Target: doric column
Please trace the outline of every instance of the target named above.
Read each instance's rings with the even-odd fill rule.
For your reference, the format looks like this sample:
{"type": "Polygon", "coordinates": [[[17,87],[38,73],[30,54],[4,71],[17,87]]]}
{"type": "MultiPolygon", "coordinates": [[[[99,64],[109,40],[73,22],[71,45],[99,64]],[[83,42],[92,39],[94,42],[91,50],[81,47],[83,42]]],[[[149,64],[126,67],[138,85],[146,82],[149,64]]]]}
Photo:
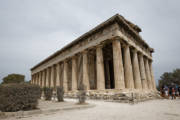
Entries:
{"type": "Polygon", "coordinates": [[[64,92],[67,92],[68,90],[68,77],[67,79],[68,66],[67,60],[65,60],[64,63],[63,76],[63,84],[64,92]]]}
{"type": "Polygon", "coordinates": [[[43,69],[42,74],[42,89],[45,85],[44,86],[45,81],[45,71],[43,69]]]}
{"type": "Polygon", "coordinates": [[[48,67],[46,70],[46,87],[50,87],[50,82],[48,81],[50,81],[49,77],[50,79],[50,69],[48,67]]]}
{"type": "Polygon", "coordinates": [[[72,57],[72,91],[76,91],[77,89],[77,68],[76,57],[74,57],[76,56],[72,57]]]}
{"type": "Polygon", "coordinates": [[[36,84],[36,74],[32,75],[34,76],[33,84],[36,84]]]}
{"type": "Polygon", "coordinates": [[[43,78],[43,71],[41,71],[40,74],[41,76],[40,81],[40,85],[42,88],[43,78]]]}
{"type": "Polygon", "coordinates": [[[31,75],[31,84],[34,84],[34,75],[31,75]]]}
{"type": "Polygon", "coordinates": [[[34,83],[36,86],[36,80],[37,76],[35,72],[34,77],[34,83]]]}
{"type": "Polygon", "coordinates": [[[37,74],[36,85],[40,86],[39,85],[39,71],[37,74]]]}
{"type": "Polygon", "coordinates": [[[97,75],[97,89],[100,90],[104,90],[105,88],[105,78],[104,69],[104,65],[103,54],[102,45],[98,45],[96,49],[96,61],[97,75]]]}
{"type": "Polygon", "coordinates": [[[125,78],[126,88],[133,89],[134,87],[134,83],[133,76],[132,67],[130,54],[130,50],[129,45],[126,45],[124,49],[124,66],[125,78]]]}
{"type": "Polygon", "coordinates": [[[148,60],[149,59],[145,58],[145,67],[146,75],[148,86],[149,89],[153,89],[152,88],[151,76],[150,72],[148,60]]]}
{"type": "Polygon", "coordinates": [[[83,77],[82,82],[86,87],[87,91],[88,90],[90,89],[89,80],[88,68],[88,64],[87,51],[83,51],[82,55],[83,53],[83,77]]]}
{"type": "Polygon", "coordinates": [[[56,86],[58,86],[59,88],[60,84],[60,63],[57,63],[56,68],[56,86]]]}
{"type": "Polygon", "coordinates": [[[39,71],[37,74],[37,84],[39,87],[39,71]]]}
{"type": "Polygon", "coordinates": [[[51,68],[51,75],[50,84],[51,89],[52,88],[56,87],[54,85],[54,65],[52,65],[51,68]]]}
{"type": "Polygon", "coordinates": [[[139,64],[138,60],[137,51],[135,48],[133,51],[133,61],[132,59],[133,68],[134,82],[134,87],[137,89],[142,89],[141,77],[140,76],[139,64]]]}
{"type": "Polygon", "coordinates": [[[42,87],[42,71],[40,71],[39,74],[40,75],[39,82],[39,86],[42,87]]]}
{"type": "Polygon", "coordinates": [[[142,87],[143,89],[147,89],[147,81],[146,77],[145,68],[144,59],[142,54],[139,54],[139,59],[140,73],[141,77],[142,87]]]}
{"type": "Polygon", "coordinates": [[[44,76],[43,87],[46,87],[46,69],[43,70],[44,76]]]}
{"type": "Polygon", "coordinates": [[[150,61],[149,64],[151,76],[152,84],[154,90],[156,91],[157,90],[156,87],[156,82],[155,82],[153,70],[152,65],[152,61],[150,61]]]}
{"type": "Polygon", "coordinates": [[[121,45],[120,40],[116,40],[118,39],[114,40],[113,40],[112,44],[113,50],[113,55],[114,71],[115,85],[115,89],[123,89],[125,88],[124,75],[124,71],[122,58],[121,45]]]}

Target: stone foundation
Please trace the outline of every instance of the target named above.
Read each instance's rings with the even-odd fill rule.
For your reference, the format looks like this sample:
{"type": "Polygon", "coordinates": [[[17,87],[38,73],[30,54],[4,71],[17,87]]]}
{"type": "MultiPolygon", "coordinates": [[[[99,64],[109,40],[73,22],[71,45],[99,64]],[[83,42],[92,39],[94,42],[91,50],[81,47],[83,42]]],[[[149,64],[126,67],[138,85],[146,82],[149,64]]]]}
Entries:
{"type": "MultiPolygon", "coordinates": [[[[101,100],[105,100],[115,102],[140,102],[148,100],[157,99],[161,98],[159,94],[158,95],[158,91],[135,91],[137,90],[128,91],[122,90],[124,91],[116,90],[103,90],[105,91],[89,90],[91,91],[87,91],[86,94],[88,99],[101,100]]],[[[76,92],[69,92],[65,93],[65,97],[68,98],[77,98],[78,91],[74,91],[76,92]]]]}

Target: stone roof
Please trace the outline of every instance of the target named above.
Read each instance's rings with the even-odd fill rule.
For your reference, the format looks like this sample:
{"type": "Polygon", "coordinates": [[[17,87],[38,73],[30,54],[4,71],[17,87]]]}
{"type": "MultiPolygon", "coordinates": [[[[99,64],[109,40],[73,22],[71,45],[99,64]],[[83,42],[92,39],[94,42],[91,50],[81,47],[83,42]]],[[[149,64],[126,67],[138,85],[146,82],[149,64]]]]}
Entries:
{"type": "Polygon", "coordinates": [[[100,24],[91,30],[82,35],[73,41],[51,55],[36,65],[32,68],[30,69],[32,70],[43,64],[49,60],[55,57],[61,53],[65,50],[71,47],[79,42],[83,40],[89,36],[93,34],[107,26],[115,22],[116,22],[127,30],[132,36],[133,37],[139,41],[145,46],[151,50],[152,53],[154,51],[152,47],[151,49],[148,44],[143,40],[139,34],[140,31],[141,33],[141,28],[140,28],[124,18],[124,17],[118,14],[117,14],[113,16],[104,22],[100,24]]]}

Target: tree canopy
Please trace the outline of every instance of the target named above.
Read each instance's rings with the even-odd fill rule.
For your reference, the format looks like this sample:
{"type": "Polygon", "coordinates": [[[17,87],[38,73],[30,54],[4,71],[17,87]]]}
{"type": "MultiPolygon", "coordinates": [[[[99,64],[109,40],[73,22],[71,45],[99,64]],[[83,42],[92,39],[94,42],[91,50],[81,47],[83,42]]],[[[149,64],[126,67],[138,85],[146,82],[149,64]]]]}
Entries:
{"type": "Polygon", "coordinates": [[[2,84],[16,83],[21,83],[25,81],[25,76],[20,74],[9,74],[9,75],[3,78],[3,80],[2,84]]]}
{"type": "Polygon", "coordinates": [[[166,72],[161,75],[159,82],[159,88],[162,88],[160,87],[167,85],[165,86],[170,86],[174,84],[175,85],[180,85],[180,69],[176,69],[172,72],[166,72]]]}

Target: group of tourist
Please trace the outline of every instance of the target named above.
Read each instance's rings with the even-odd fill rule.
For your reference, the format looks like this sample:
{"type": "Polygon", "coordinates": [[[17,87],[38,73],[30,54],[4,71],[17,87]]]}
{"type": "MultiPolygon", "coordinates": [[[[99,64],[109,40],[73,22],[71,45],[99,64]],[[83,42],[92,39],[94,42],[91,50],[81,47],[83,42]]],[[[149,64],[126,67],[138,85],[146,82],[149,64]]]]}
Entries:
{"type": "Polygon", "coordinates": [[[169,100],[169,96],[171,99],[177,99],[175,98],[180,96],[180,86],[176,85],[172,85],[174,86],[163,86],[161,89],[161,93],[162,97],[168,98],[169,100]]]}

